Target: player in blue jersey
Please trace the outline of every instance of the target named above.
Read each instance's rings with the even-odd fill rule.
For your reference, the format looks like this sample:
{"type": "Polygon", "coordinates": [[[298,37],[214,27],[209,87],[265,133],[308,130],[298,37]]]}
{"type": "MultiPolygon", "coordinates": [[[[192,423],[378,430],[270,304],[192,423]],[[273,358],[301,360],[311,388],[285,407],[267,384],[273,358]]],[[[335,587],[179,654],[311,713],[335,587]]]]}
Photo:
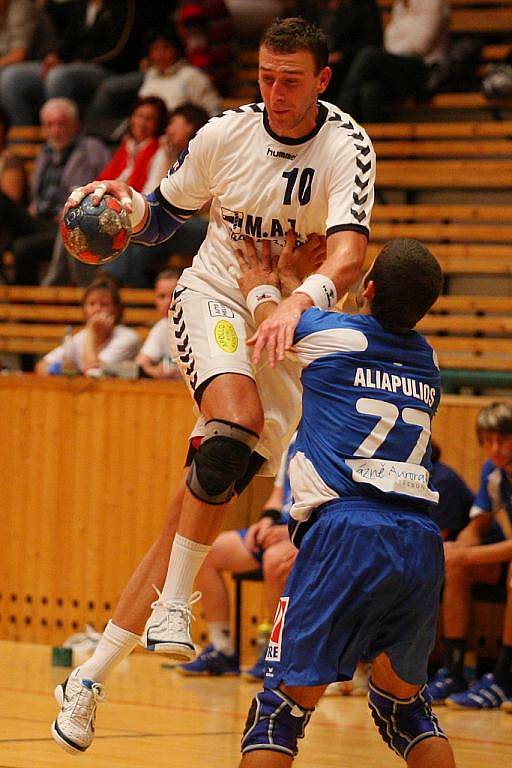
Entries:
{"type": "MultiPolygon", "coordinates": [[[[443,547],[439,529],[427,512],[438,495],[429,482],[431,421],[440,399],[440,375],[432,347],[412,328],[436,300],[442,285],[441,268],[429,251],[415,240],[394,240],[384,247],[366,275],[358,299],[360,314],[353,316],[313,308],[302,315],[294,334],[292,352],[302,363],[303,413],[289,469],[293,496],[291,534],[300,551],[277,610],[267,655],[264,688],[253,700],[242,741],[242,768],[284,768],[291,765],[311,713],[329,681],[351,679],[360,657],[372,661],[369,701],[372,716],[385,742],[413,768],[454,768],[452,750],[431,709],[426,688],[428,655],[434,643],[443,571],[443,547]]],[[[268,280],[268,247],[260,260],[251,244],[246,255],[239,254],[240,284],[244,292],[263,279],[268,280]]],[[[256,320],[264,323],[265,305],[261,306],[256,320]]],[[[249,343],[258,346],[258,332],[249,343]]],[[[290,232],[288,250],[294,238],[290,232]]]]}
{"type": "Polygon", "coordinates": [[[484,407],[479,413],[476,426],[479,440],[488,458],[482,469],[481,484],[470,512],[470,522],[460,533],[455,542],[446,543],[446,576],[443,600],[443,621],[445,653],[445,665],[437,671],[428,687],[434,703],[444,703],[457,709],[504,709],[512,712],[512,403],[498,402],[484,407]],[[469,689],[463,675],[464,657],[471,613],[471,586],[479,582],[490,584],[506,584],[506,606],[502,634],[502,644],[494,671],[473,682],[469,689]]]}

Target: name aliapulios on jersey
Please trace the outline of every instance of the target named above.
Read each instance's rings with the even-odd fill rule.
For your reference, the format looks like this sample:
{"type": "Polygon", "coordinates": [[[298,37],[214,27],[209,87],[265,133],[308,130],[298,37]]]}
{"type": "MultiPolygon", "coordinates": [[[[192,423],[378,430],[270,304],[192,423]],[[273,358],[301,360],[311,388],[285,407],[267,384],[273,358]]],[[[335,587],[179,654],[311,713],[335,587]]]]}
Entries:
{"type": "Polygon", "coordinates": [[[385,371],[375,369],[358,367],[355,373],[353,385],[370,389],[377,389],[394,393],[401,391],[404,395],[412,397],[422,401],[431,408],[434,403],[436,396],[436,392],[435,388],[419,380],[412,378],[395,374],[389,374],[385,371]]]}
{"type": "MultiPolygon", "coordinates": [[[[295,229],[296,225],[296,220],[292,218],[287,219],[288,226],[284,228],[279,219],[272,218],[264,223],[262,216],[243,212],[245,211],[236,211],[223,207],[221,207],[222,217],[224,221],[230,224],[231,228],[230,238],[235,241],[242,240],[246,237],[250,237],[257,240],[266,239],[282,240],[285,236],[287,229],[295,229]]],[[[298,244],[302,244],[306,240],[298,235],[297,240],[298,244]]]]}

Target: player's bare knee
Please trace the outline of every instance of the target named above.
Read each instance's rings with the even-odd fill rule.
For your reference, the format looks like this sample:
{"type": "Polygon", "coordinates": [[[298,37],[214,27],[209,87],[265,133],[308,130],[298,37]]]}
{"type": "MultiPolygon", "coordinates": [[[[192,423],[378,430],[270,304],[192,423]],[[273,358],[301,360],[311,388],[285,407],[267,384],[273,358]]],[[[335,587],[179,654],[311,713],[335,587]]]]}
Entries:
{"type": "Polygon", "coordinates": [[[295,757],[298,751],[297,741],[304,737],[305,729],[314,710],[301,707],[282,691],[278,690],[264,689],[255,696],[251,705],[243,734],[241,748],[244,755],[255,750],[271,750],[295,757]]]}
{"type": "Polygon", "coordinates": [[[425,687],[421,688],[416,694],[406,699],[399,699],[376,687],[371,681],[368,700],[372,716],[381,736],[386,744],[397,754],[406,760],[411,749],[424,740],[430,738],[446,738],[430,705],[430,698],[425,687]]]}
{"type": "Polygon", "coordinates": [[[227,503],[232,498],[236,482],[245,475],[248,468],[251,454],[258,441],[259,437],[255,432],[228,421],[220,420],[209,420],[206,425],[205,434],[201,444],[194,456],[187,479],[187,486],[194,496],[207,504],[220,505],[227,503]]]}

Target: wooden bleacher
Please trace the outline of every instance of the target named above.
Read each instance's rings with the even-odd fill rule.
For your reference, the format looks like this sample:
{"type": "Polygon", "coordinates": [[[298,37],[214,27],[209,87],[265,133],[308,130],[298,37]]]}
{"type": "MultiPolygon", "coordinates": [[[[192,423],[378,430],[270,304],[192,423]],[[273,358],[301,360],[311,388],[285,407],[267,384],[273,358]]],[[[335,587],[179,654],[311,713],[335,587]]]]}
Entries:
{"type": "MultiPolygon", "coordinates": [[[[24,286],[0,286],[0,353],[29,354],[44,354],[60,344],[69,325],[76,329],[83,326],[82,298],[84,289],[69,287],[24,286]]],[[[159,319],[155,309],[153,291],[138,289],[122,289],[121,297],[125,307],[123,323],[135,329],[144,340],[152,325],[159,319]]]]}

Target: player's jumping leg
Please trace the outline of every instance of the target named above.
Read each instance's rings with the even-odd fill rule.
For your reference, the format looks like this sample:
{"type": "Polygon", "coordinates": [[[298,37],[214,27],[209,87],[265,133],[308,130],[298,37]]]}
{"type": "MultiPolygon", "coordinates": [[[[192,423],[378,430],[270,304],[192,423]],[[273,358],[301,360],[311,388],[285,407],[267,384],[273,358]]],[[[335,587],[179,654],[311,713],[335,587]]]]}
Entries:
{"type": "Polygon", "coordinates": [[[263,414],[255,382],[247,376],[234,374],[223,374],[212,380],[204,391],[201,403],[201,411],[206,421],[206,432],[190,468],[178,530],[174,540],[165,584],[153,606],[153,610],[144,630],[142,642],[150,650],[166,653],[181,661],[191,660],[196,654],[190,634],[191,605],[194,601],[193,587],[196,576],[223,524],[226,509],[237,487],[250,470],[251,455],[263,425],[263,414]]]}
{"type": "Polygon", "coordinates": [[[140,642],[140,636],[150,612],[150,605],[154,595],[153,584],[163,586],[168,566],[170,553],[184,495],[186,474],[185,473],[169,506],[165,524],[160,536],[153,544],[131,577],[122,594],[111,620],[108,624],[92,656],[81,666],[73,670],[67,680],[55,688],[55,696],[61,708],[52,726],[52,737],[66,751],[76,754],[84,752],[91,744],[94,737],[97,704],[104,699],[103,684],[112,671],[129,655],[140,642]]]}
{"type": "Polygon", "coordinates": [[[387,655],[382,653],[373,661],[370,684],[369,703],[373,718],[383,739],[389,747],[405,760],[409,768],[456,768],[452,749],[431,708],[426,686],[411,685],[402,680],[394,671],[387,655]]]}

